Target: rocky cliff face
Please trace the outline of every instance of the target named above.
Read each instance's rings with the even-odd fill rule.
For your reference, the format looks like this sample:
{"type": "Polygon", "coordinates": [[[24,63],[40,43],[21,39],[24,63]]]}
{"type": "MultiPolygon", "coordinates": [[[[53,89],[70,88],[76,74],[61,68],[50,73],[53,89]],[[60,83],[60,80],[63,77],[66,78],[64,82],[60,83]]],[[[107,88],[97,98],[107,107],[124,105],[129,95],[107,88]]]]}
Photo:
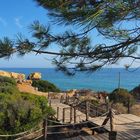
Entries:
{"type": "Polygon", "coordinates": [[[0,71],[0,76],[3,76],[13,78],[17,80],[25,80],[25,74],[18,73],[12,72],[0,71]]]}
{"type": "Polygon", "coordinates": [[[17,73],[11,72],[11,77],[15,79],[23,79],[24,81],[25,77],[25,74],[17,73]]]}
{"type": "Polygon", "coordinates": [[[28,76],[28,80],[25,79],[26,75],[25,77],[25,74],[12,72],[2,71],[0,69],[0,76],[3,76],[16,79],[18,81],[16,82],[22,83],[24,81],[25,83],[25,81],[30,84],[32,83],[32,80],[40,80],[41,78],[41,73],[37,72],[32,73],[28,76]]]}
{"type": "Polygon", "coordinates": [[[2,71],[0,71],[0,76],[11,77],[11,76],[10,72],[2,71]]]}
{"type": "Polygon", "coordinates": [[[28,79],[33,80],[37,80],[41,79],[41,73],[37,72],[33,72],[35,73],[31,73],[28,78],[28,79]]]}

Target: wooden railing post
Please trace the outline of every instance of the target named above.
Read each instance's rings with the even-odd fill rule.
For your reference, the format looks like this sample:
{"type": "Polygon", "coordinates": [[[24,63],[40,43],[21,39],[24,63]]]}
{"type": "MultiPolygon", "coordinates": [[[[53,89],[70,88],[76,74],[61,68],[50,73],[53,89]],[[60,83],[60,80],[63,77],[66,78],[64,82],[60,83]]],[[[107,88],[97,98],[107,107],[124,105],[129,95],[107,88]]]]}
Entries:
{"type": "Polygon", "coordinates": [[[59,120],[59,107],[57,107],[57,120],[59,120]]]}
{"type": "Polygon", "coordinates": [[[65,108],[63,108],[63,120],[62,120],[64,124],[65,120],[65,108]]]}
{"type": "Polygon", "coordinates": [[[64,101],[64,96],[62,95],[61,94],[60,103],[63,103],[64,101]]]}
{"type": "Polygon", "coordinates": [[[47,119],[44,119],[43,126],[44,130],[43,128],[44,132],[43,133],[44,139],[45,140],[47,140],[47,119]]]}
{"type": "Polygon", "coordinates": [[[67,96],[67,103],[68,105],[70,101],[70,97],[68,96],[67,96]]]}
{"type": "Polygon", "coordinates": [[[95,107],[96,115],[97,118],[98,116],[98,107],[95,107]]]}
{"type": "Polygon", "coordinates": [[[70,107],[70,123],[72,122],[72,118],[73,112],[72,114],[73,109],[74,108],[70,107]]]}
{"type": "Polygon", "coordinates": [[[127,104],[128,108],[127,112],[129,115],[130,111],[130,97],[128,97],[128,106],[127,104]]]}
{"type": "Polygon", "coordinates": [[[89,101],[86,101],[86,121],[90,120],[89,119],[89,101]]]}
{"type": "Polygon", "coordinates": [[[74,107],[74,123],[76,123],[76,107],[74,107]]]}
{"type": "Polygon", "coordinates": [[[109,103],[107,101],[106,106],[106,111],[109,111],[109,103]]]}
{"type": "Polygon", "coordinates": [[[112,109],[111,107],[109,112],[110,114],[109,113],[110,120],[110,131],[114,131],[114,118],[112,110],[112,109]]]}
{"type": "Polygon", "coordinates": [[[69,103],[68,102],[68,96],[66,92],[65,104],[69,103]]]}
{"type": "Polygon", "coordinates": [[[116,140],[117,133],[118,132],[114,131],[114,115],[111,107],[109,111],[110,125],[110,129],[109,136],[109,140],[116,140]]]}

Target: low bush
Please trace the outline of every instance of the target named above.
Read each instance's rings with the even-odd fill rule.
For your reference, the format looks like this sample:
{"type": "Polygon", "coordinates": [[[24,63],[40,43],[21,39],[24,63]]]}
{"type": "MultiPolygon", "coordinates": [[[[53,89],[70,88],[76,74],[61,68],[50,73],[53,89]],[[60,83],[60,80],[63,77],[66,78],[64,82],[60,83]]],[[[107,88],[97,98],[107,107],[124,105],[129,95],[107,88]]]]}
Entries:
{"type": "Polygon", "coordinates": [[[92,99],[91,102],[93,105],[98,106],[99,106],[99,101],[94,99],[92,99]]]}
{"type": "Polygon", "coordinates": [[[140,85],[139,85],[130,91],[132,95],[133,95],[136,100],[140,100],[140,85]]]}
{"type": "Polygon", "coordinates": [[[4,85],[0,85],[0,93],[11,94],[18,94],[19,92],[16,86],[8,85],[9,86],[4,85]]]}
{"type": "Polygon", "coordinates": [[[115,103],[121,103],[125,106],[128,106],[128,102],[130,105],[133,105],[135,101],[133,96],[128,92],[128,90],[121,88],[117,88],[119,89],[115,89],[110,95],[109,93],[109,97],[110,101],[113,101],[115,103]]]}
{"type": "Polygon", "coordinates": [[[16,81],[12,78],[0,76],[0,83],[6,85],[12,85],[16,86],[16,81]]]}
{"type": "Polygon", "coordinates": [[[131,109],[131,113],[135,115],[140,117],[140,110],[139,112],[140,108],[140,104],[139,103],[134,105],[133,105],[131,109]]]}
{"type": "Polygon", "coordinates": [[[115,103],[117,104],[113,104],[113,110],[114,108],[116,112],[117,111],[116,113],[123,114],[127,113],[127,108],[121,103],[115,103]]]}
{"type": "Polygon", "coordinates": [[[60,92],[60,89],[53,84],[47,81],[43,80],[33,80],[32,86],[35,87],[37,87],[39,91],[46,92],[60,92]]]}
{"type": "Polygon", "coordinates": [[[6,81],[1,79],[2,82],[0,86],[0,134],[9,134],[16,133],[28,130],[35,127],[36,126],[41,122],[42,122],[43,118],[49,117],[53,116],[55,112],[54,111],[52,108],[48,106],[48,102],[46,98],[28,93],[22,93],[19,91],[18,90],[15,85],[14,82],[11,82],[12,80],[9,82],[9,77],[6,81]]]}
{"type": "Polygon", "coordinates": [[[0,93],[10,94],[14,94],[19,93],[19,92],[16,86],[16,81],[13,79],[8,77],[4,77],[0,76],[0,93]]]}

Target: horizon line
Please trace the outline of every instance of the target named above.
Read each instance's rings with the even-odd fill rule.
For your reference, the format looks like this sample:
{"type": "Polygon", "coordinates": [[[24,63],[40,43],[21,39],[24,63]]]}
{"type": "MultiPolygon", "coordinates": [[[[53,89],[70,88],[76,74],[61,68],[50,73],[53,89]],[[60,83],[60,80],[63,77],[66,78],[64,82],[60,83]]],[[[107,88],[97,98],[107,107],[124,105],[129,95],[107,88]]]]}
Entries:
{"type": "MultiPolygon", "coordinates": [[[[10,68],[20,68],[18,69],[22,68],[20,69],[24,68],[28,68],[26,69],[31,68],[40,68],[45,69],[50,68],[48,69],[52,68],[50,69],[56,69],[56,67],[0,67],[1,70],[1,68],[3,69],[7,68],[5,69],[10,68]]],[[[114,69],[120,68],[124,68],[125,70],[125,67],[104,67],[100,69],[111,69],[114,68],[112,69],[116,68],[114,69]]],[[[132,67],[128,69],[135,68],[139,68],[137,67],[132,67]]]]}

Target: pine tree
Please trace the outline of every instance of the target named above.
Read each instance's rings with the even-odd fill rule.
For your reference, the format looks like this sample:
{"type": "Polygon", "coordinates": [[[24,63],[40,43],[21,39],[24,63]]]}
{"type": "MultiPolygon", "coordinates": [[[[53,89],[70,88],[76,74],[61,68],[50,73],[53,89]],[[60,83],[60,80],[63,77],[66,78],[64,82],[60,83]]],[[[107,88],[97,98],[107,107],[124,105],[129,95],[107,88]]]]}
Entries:
{"type": "MultiPolygon", "coordinates": [[[[14,53],[18,53],[22,55],[32,52],[39,54],[49,54],[54,56],[52,62],[56,65],[58,70],[62,70],[68,74],[73,74],[77,71],[86,71],[90,72],[101,68],[106,65],[114,64],[123,58],[131,58],[132,62],[136,60],[140,59],[139,51],[138,48],[140,44],[140,4],[139,0],[35,0],[38,4],[46,9],[49,16],[54,20],[56,24],[61,25],[70,26],[75,26],[79,29],[77,34],[76,30],[66,31],[62,34],[55,34],[51,33],[51,26],[43,25],[37,21],[33,22],[31,25],[32,33],[32,37],[36,38],[36,42],[33,42],[20,36],[17,38],[16,42],[12,42],[10,38],[5,38],[0,40],[0,57],[4,57],[8,58],[14,53]],[[112,44],[101,42],[95,45],[92,44],[91,37],[91,32],[93,36],[95,30],[103,37],[108,40],[112,41],[112,44]],[[53,44],[60,46],[59,51],[54,52],[46,49],[53,44]],[[134,26],[129,27],[130,23],[134,26]]],[[[130,61],[130,65],[127,65],[126,68],[129,68],[132,63],[130,61]]]]}

